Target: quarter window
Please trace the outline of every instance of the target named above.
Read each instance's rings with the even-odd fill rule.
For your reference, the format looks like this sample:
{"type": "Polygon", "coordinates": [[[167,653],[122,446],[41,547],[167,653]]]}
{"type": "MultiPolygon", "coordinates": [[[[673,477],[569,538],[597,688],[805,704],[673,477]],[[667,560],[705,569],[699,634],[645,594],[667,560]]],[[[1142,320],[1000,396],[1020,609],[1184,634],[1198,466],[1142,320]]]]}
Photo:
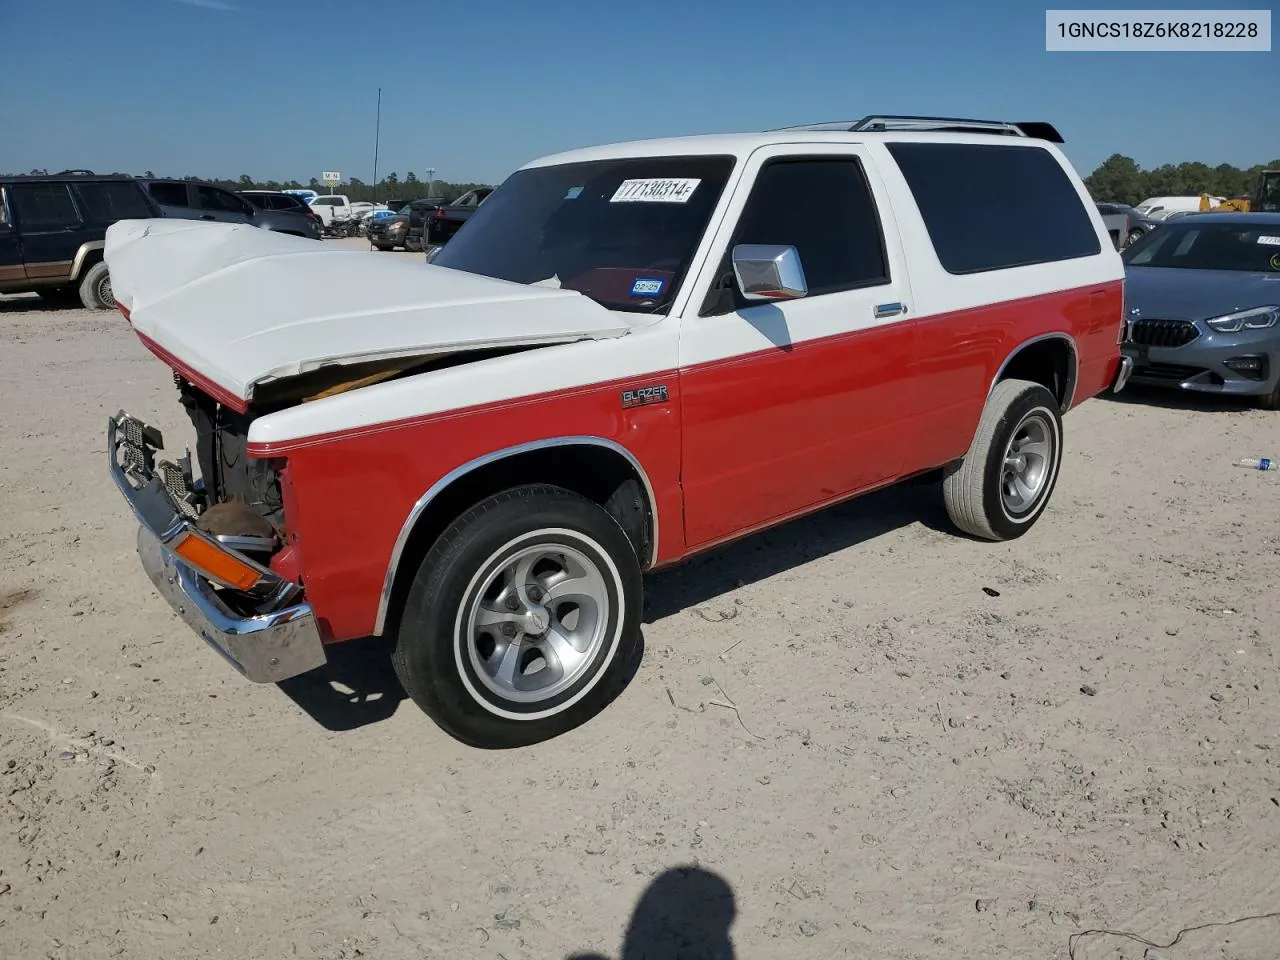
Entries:
{"type": "Polygon", "coordinates": [[[915,143],[888,143],[887,149],[902,172],[914,196],[941,265],[951,274],[968,274],[1093,256],[1101,253],[1101,244],[1092,219],[1072,182],[1056,158],[1044,148],[985,144],[915,143]]]}
{"type": "MultiPolygon", "coordinates": [[[[771,244],[795,246],[799,254],[811,296],[888,283],[889,276],[880,221],[864,171],[856,158],[808,158],[772,160],[760,171],[729,247],[739,244],[771,244]]],[[[740,308],[753,302],[741,301],[740,308]]]]}

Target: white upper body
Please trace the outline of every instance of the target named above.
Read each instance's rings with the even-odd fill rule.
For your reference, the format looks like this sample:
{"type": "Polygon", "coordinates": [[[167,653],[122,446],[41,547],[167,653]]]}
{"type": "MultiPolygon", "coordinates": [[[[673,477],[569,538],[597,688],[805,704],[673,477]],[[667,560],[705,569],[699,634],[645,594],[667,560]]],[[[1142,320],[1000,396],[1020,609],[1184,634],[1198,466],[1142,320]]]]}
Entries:
{"type": "MultiPolygon", "coordinates": [[[[857,159],[880,219],[887,278],[874,286],[763,306],[783,315],[784,329],[793,342],[1123,279],[1122,263],[1082,182],[1055,144],[1023,137],[983,134],[788,130],[765,133],[681,138],[614,144],[540,158],[520,170],[625,159],[729,157],[733,166],[693,252],[662,310],[650,313],[610,308],[577,291],[558,289],[556,276],[519,284],[427,263],[329,249],[310,241],[232,225],[128,220],[110,228],[105,249],[115,292],[138,331],[238,396],[251,399],[254,385],[323,366],[385,356],[422,355],[509,344],[558,344],[378,384],[260,417],[251,425],[250,442],[275,442],[721,360],[776,346],[778,331],[740,311],[720,316],[699,316],[700,308],[717,279],[734,229],[762,165],[787,157],[857,159]],[[915,198],[888,145],[901,143],[982,145],[1045,150],[1061,168],[1098,241],[1096,253],[969,274],[949,272],[940,261],[915,198]],[[882,304],[903,304],[903,315],[885,318],[876,314],[882,304]]],[[[502,215],[501,186],[463,230],[479,236],[480,224],[502,215]]],[[[619,186],[616,201],[646,188],[619,186]]]]}

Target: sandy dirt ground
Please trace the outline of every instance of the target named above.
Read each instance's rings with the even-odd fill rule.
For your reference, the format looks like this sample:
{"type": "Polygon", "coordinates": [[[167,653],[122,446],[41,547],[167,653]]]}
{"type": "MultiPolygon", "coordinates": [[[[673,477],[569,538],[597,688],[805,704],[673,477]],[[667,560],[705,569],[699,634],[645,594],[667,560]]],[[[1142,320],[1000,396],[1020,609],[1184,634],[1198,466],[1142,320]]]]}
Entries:
{"type": "Polygon", "coordinates": [[[546,958],[591,954],[626,960],[761,958],[1274,958],[1280,911],[1280,666],[1277,659],[1280,476],[1231,468],[1234,457],[1280,453],[1280,415],[1143,394],[1091,401],[1067,417],[1068,452],[1053,505],[1031,535],[1009,545],[983,545],[950,535],[936,487],[896,488],[755,538],[648,581],[644,662],[609,711],[562,739],[519,752],[479,753],[446,738],[403,697],[374,642],[343,646],[324,672],[278,687],[246,683],[176,620],[137,567],[131,518],[106,473],[105,417],[123,406],[186,440],[171,379],[116,316],[0,297],[0,956],[16,958],[546,958]],[[1167,950],[1094,930],[1125,931],[1164,945],[1186,927],[1251,918],[1189,933],[1167,950]]]}

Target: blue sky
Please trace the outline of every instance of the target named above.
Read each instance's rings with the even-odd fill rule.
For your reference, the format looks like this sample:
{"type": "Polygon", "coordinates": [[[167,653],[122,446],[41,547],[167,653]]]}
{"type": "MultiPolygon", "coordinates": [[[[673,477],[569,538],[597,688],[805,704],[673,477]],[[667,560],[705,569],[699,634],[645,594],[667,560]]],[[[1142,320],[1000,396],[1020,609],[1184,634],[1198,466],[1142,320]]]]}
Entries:
{"type": "Polygon", "coordinates": [[[496,182],[522,163],[547,152],[620,139],[751,129],[885,112],[1051,120],[1066,134],[1068,155],[1084,175],[1114,151],[1148,166],[1190,160],[1245,166],[1280,158],[1280,53],[1046,53],[1043,4],[997,0],[981,5],[932,2],[857,3],[850,0],[648,0],[643,4],[574,0],[104,0],[10,0],[4,5],[5,65],[0,74],[0,172],[73,167],[209,177],[310,178],[327,169],[371,180],[377,87],[383,87],[379,173],[435,170],[439,179],[496,182]]]}

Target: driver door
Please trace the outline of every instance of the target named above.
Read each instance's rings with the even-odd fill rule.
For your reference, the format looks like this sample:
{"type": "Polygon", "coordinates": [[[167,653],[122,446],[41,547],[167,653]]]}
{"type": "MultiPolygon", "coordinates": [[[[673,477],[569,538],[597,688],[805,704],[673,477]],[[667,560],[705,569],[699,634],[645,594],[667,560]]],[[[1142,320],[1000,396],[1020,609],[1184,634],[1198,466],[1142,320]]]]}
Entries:
{"type": "Polygon", "coordinates": [[[687,547],[693,549],[719,542],[852,495],[899,475],[915,433],[917,336],[901,245],[884,188],[861,146],[808,144],[762,150],[749,159],[743,182],[752,185],[744,200],[735,198],[707,262],[717,266],[698,280],[708,291],[699,309],[697,290],[681,325],[682,469],[687,547]],[[809,284],[806,297],[765,303],[743,299],[732,274],[731,251],[736,244],[794,245],[809,284]]]}

